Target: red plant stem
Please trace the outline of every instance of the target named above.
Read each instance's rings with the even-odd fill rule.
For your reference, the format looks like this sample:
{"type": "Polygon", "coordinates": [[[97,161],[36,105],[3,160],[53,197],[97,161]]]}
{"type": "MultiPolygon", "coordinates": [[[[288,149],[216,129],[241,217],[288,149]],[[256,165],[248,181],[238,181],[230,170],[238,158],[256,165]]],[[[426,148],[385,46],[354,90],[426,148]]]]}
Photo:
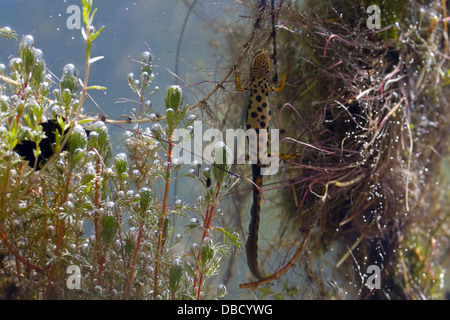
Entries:
{"type": "MultiPolygon", "coordinates": [[[[97,209],[94,212],[94,226],[95,240],[96,238],[95,245],[95,251],[97,252],[100,250],[99,245],[100,238],[99,237],[100,224],[99,213],[100,200],[99,187],[99,179],[101,172],[100,173],[101,167],[101,156],[97,151],[97,165],[96,172],[97,178],[95,182],[94,205],[97,209]]],[[[103,251],[99,254],[98,260],[99,266],[98,272],[97,283],[101,287],[102,281],[102,277],[103,269],[105,261],[105,250],[103,247],[103,251]]]]}
{"type": "Polygon", "coordinates": [[[55,252],[55,256],[59,256],[61,248],[62,248],[63,244],[65,229],[65,225],[64,221],[62,221],[58,224],[57,225],[57,239],[55,252]]]}
{"type": "Polygon", "coordinates": [[[329,43],[332,38],[336,37],[345,43],[349,45],[351,45],[355,46],[357,45],[353,43],[346,40],[339,36],[335,34],[334,34],[330,36],[327,41],[325,47],[323,55],[325,57],[327,49],[329,43]]]}
{"type": "Polygon", "coordinates": [[[129,298],[129,294],[132,284],[134,278],[134,274],[137,261],[137,258],[140,247],[141,237],[142,239],[143,222],[141,222],[140,228],[135,250],[133,258],[129,277],[128,282],[127,289],[125,292],[124,299],[128,299],[129,298]]]}
{"type": "MultiPolygon", "coordinates": [[[[58,256],[63,245],[64,236],[65,230],[65,225],[64,221],[61,221],[61,223],[57,225],[57,240],[55,252],[55,255],[58,256]]],[[[64,195],[62,203],[63,204],[67,201],[69,190],[72,175],[70,171],[67,177],[64,195]]]]}
{"type": "Polygon", "coordinates": [[[105,254],[103,251],[103,253],[99,258],[99,267],[97,281],[97,283],[100,287],[102,283],[101,279],[102,277],[103,268],[105,260],[105,254]]]}
{"type": "MultiPolygon", "coordinates": [[[[159,290],[158,285],[158,278],[160,270],[161,258],[162,252],[163,254],[164,244],[163,236],[165,221],[166,221],[167,203],[169,195],[170,179],[170,169],[171,163],[173,143],[169,140],[169,144],[168,151],[167,155],[168,161],[166,172],[165,185],[165,189],[163,202],[163,206],[162,210],[163,214],[160,220],[160,224],[159,228],[157,248],[156,255],[155,269],[154,278],[154,298],[156,299],[159,290]]],[[[169,137],[172,135],[168,135],[169,137]]]]}
{"type": "MultiPolygon", "coordinates": [[[[64,244],[65,224],[64,220],[60,221],[58,220],[56,223],[56,247],[54,253],[55,256],[58,257],[60,256],[60,252],[64,244]]],[[[57,265],[58,264],[54,263],[49,270],[48,275],[49,282],[47,292],[47,296],[52,299],[54,292],[54,288],[52,283],[56,280],[55,275],[57,265]]],[[[67,200],[69,192],[69,188],[71,183],[72,173],[70,170],[66,178],[66,182],[63,197],[61,203],[62,206],[67,200]]]]}
{"type": "Polygon", "coordinates": [[[378,125],[375,132],[374,137],[376,137],[379,131],[385,122],[400,106],[404,100],[404,97],[402,97],[398,103],[394,106],[382,120],[378,125]]]}
{"type": "Polygon", "coordinates": [[[97,210],[94,211],[94,221],[95,239],[96,237],[95,246],[95,250],[98,251],[99,247],[98,248],[99,238],[99,212],[98,210],[100,204],[99,185],[100,170],[101,166],[100,160],[100,156],[101,155],[97,154],[97,169],[96,173],[98,178],[96,179],[95,184],[94,205],[97,209],[97,210]]]}
{"type": "Polygon", "coordinates": [[[219,182],[217,184],[217,189],[214,201],[209,211],[206,212],[204,227],[204,231],[201,240],[197,257],[197,261],[196,276],[194,280],[194,288],[198,287],[197,288],[197,295],[196,299],[200,301],[201,288],[203,281],[203,273],[200,274],[201,256],[201,250],[204,240],[208,235],[212,220],[218,200],[218,198],[221,186],[219,182]]]}
{"type": "Polygon", "coordinates": [[[43,269],[33,264],[19,254],[9,242],[7,239],[6,235],[2,229],[0,232],[0,235],[3,241],[8,248],[8,249],[16,258],[18,260],[28,267],[38,272],[43,273],[44,273],[43,269]]]}

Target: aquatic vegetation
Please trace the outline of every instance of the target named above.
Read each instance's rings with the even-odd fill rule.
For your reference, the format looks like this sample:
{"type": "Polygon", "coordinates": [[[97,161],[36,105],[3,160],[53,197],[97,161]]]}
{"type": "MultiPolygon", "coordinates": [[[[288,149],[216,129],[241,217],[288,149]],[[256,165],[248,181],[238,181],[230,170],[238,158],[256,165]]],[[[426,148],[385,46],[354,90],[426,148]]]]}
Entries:
{"type": "Polygon", "coordinates": [[[4,27],[0,28],[0,36],[5,38],[8,39],[15,39],[16,41],[17,37],[16,39],[17,34],[12,30],[8,27],[4,27]]]}
{"type": "MultiPolygon", "coordinates": [[[[82,110],[92,91],[105,89],[100,84],[89,84],[91,65],[102,59],[102,48],[91,46],[104,30],[91,27],[95,14],[92,1],[82,0],[86,51],[83,77],[68,60],[59,78],[51,76],[42,51],[38,49],[38,37],[24,36],[19,42],[17,55],[0,67],[0,299],[205,299],[225,297],[229,291],[237,297],[284,298],[411,299],[444,297],[449,244],[449,174],[448,121],[450,89],[450,69],[446,1],[430,0],[387,1],[252,1],[245,4],[249,14],[231,27],[218,28],[228,39],[217,82],[193,105],[185,105],[183,88],[169,83],[161,102],[149,98],[156,91],[151,52],[143,52],[134,70],[124,77],[138,106],[121,119],[111,119],[105,114],[93,117],[82,110]],[[215,145],[213,163],[182,166],[177,149],[182,141],[174,140],[176,130],[184,129],[192,139],[194,120],[201,116],[222,129],[241,127],[247,99],[236,93],[233,83],[235,71],[248,75],[252,57],[260,49],[268,50],[273,68],[271,83],[278,83],[283,72],[288,76],[284,91],[270,98],[273,119],[269,126],[282,129],[281,152],[285,156],[278,174],[264,180],[258,246],[258,264],[270,277],[253,282],[248,269],[240,270],[243,244],[250,214],[249,179],[251,167],[229,165],[230,150],[222,143],[215,145]],[[124,149],[114,155],[109,130],[111,126],[121,129],[124,149]],[[368,28],[368,6],[380,7],[380,28],[368,28]],[[188,189],[194,201],[187,201],[171,193],[177,181],[188,189]],[[153,104],[164,106],[162,114],[154,111],[153,104]]],[[[15,44],[16,34],[8,28],[0,28],[0,40],[15,44]]],[[[190,2],[182,33],[197,2],[190,2]]],[[[177,64],[182,50],[182,35],[177,46],[177,64]]]]}
{"type": "MultiPolygon", "coordinates": [[[[42,52],[32,36],[25,36],[20,41],[17,56],[10,60],[8,67],[1,65],[0,196],[0,297],[6,299],[191,299],[218,298],[228,294],[223,284],[211,291],[205,283],[217,275],[223,259],[232,249],[241,247],[240,238],[230,229],[216,224],[215,215],[224,196],[238,179],[229,175],[221,162],[202,169],[195,162],[189,172],[184,172],[179,159],[174,158],[174,149],[179,142],[173,140],[174,129],[189,128],[196,118],[183,103],[183,92],[179,86],[168,86],[164,98],[165,115],[154,115],[148,96],[154,92],[151,54],[146,51],[141,56],[138,76],[128,75],[130,90],[139,97],[140,109],[127,119],[115,121],[104,116],[90,117],[82,112],[90,90],[104,90],[100,85],[88,85],[90,66],[103,57],[91,57],[93,43],[103,29],[94,30],[91,26],[96,10],[92,10],[92,1],[83,0],[84,35],[86,42],[86,67],[83,81],[74,65],[68,63],[62,71],[61,79],[50,76],[42,52]],[[200,200],[192,204],[177,198],[173,203],[169,198],[169,189],[178,178],[194,186],[200,200]],[[125,152],[113,155],[108,129],[109,124],[124,128],[125,152]],[[191,249],[185,250],[189,243],[175,226],[175,221],[189,236],[189,240],[198,239],[191,249]]],[[[214,150],[218,154],[228,155],[226,146],[218,144],[214,150]]]]}
{"type": "MultiPolygon", "coordinates": [[[[291,291],[285,289],[284,296],[306,297],[375,298],[439,298],[443,296],[443,280],[448,243],[448,199],[448,179],[439,174],[444,168],[441,161],[448,155],[449,69],[447,20],[444,1],[369,1],[359,2],[339,1],[327,2],[307,1],[303,4],[287,4],[279,9],[277,41],[280,66],[287,67],[287,87],[278,98],[277,126],[285,131],[283,141],[284,153],[301,153],[300,159],[286,161],[286,171],[270,188],[278,191],[273,197],[274,202],[283,204],[284,210],[269,210],[285,221],[278,233],[284,235],[278,239],[268,238],[265,253],[266,270],[280,268],[279,260],[286,261],[300,250],[304,250],[284,280],[284,288],[298,288],[291,291]],[[366,8],[377,3],[381,9],[381,29],[368,29],[366,22],[369,16],[366,8]],[[373,267],[377,267],[380,286],[375,288],[367,285],[373,267]]],[[[265,19],[265,24],[254,30],[255,36],[250,39],[249,47],[257,47],[256,38],[270,44],[270,19],[265,19]]],[[[260,288],[261,294],[276,294],[265,288],[260,288]]]]}

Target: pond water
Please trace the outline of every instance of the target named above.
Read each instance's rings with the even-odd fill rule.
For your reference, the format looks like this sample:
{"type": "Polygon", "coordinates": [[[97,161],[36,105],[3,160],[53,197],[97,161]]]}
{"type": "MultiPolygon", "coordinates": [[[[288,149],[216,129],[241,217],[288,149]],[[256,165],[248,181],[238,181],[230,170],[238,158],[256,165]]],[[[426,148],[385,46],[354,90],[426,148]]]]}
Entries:
{"type": "MultiPolygon", "coordinates": [[[[195,6],[190,7],[190,3],[178,0],[159,1],[155,0],[137,0],[133,1],[111,0],[96,0],[93,7],[98,9],[93,25],[97,28],[105,26],[101,36],[96,39],[90,57],[105,56],[91,66],[89,85],[101,85],[108,89],[104,92],[90,92],[98,107],[90,100],[85,105],[85,112],[105,114],[112,118],[117,118],[130,113],[130,109],[137,106],[130,103],[115,104],[119,98],[137,99],[127,85],[127,74],[131,72],[138,73],[139,68],[136,62],[143,51],[149,51],[153,54],[154,72],[157,76],[154,82],[161,90],[150,97],[155,111],[159,113],[162,109],[162,96],[167,86],[177,83],[184,86],[185,102],[191,104],[197,102],[195,98],[199,91],[205,92],[211,84],[203,81],[214,81],[221,64],[224,68],[227,62],[223,61],[221,53],[224,49],[223,33],[219,32],[221,27],[239,19],[236,11],[232,14],[228,12],[244,8],[231,1],[221,2],[207,0],[191,1],[195,6]],[[171,73],[178,70],[179,80],[171,73]]],[[[59,78],[64,66],[69,63],[76,65],[80,77],[84,78],[84,40],[80,31],[77,27],[77,8],[81,8],[81,2],[77,0],[56,1],[52,0],[26,1],[22,0],[2,0],[0,7],[0,27],[8,26],[18,34],[18,41],[24,35],[31,34],[35,40],[35,46],[43,51],[47,68],[59,78]]],[[[18,42],[1,39],[0,44],[0,63],[7,65],[10,58],[17,53],[18,42]]]]}

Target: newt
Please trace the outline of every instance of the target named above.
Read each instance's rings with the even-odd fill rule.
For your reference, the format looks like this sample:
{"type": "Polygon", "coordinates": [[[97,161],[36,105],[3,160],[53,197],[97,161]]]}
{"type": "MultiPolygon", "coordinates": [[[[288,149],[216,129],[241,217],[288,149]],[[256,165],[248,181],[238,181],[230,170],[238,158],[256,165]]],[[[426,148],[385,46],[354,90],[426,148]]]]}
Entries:
{"type": "MultiPolygon", "coordinates": [[[[267,146],[267,140],[262,142],[259,136],[260,130],[268,130],[268,126],[271,118],[271,112],[269,102],[269,93],[282,91],[286,82],[286,78],[283,74],[281,78],[281,83],[279,87],[272,87],[270,82],[271,66],[271,62],[269,54],[266,50],[260,49],[256,53],[251,63],[250,72],[250,82],[248,86],[243,87],[241,83],[240,73],[236,74],[235,86],[238,92],[249,91],[249,99],[247,107],[246,122],[246,129],[255,129],[257,136],[257,141],[249,141],[249,143],[262,143],[262,148],[256,147],[261,152],[265,152],[264,148],[267,146]]],[[[263,181],[263,177],[261,171],[262,164],[259,157],[252,157],[259,160],[252,164],[253,198],[251,209],[251,218],[249,226],[249,233],[246,244],[246,248],[247,262],[252,275],[258,279],[263,278],[258,266],[258,233],[260,220],[261,206],[261,193],[263,181]]]]}

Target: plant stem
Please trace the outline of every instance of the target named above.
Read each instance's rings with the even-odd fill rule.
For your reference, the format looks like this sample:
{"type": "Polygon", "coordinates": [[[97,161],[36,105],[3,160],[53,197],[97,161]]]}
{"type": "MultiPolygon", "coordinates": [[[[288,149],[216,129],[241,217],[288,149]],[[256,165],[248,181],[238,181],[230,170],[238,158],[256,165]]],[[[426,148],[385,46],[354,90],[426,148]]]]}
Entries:
{"type": "MultiPolygon", "coordinates": [[[[140,93],[139,91],[140,103],[140,108],[139,115],[139,119],[142,119],[142,109],[144,101],[144,87],[140,93]]],[[[141,132],[140,131],[140,125],[141,125],[139,122],[137,131],[141,132]]]]}
{"type": "Polygon", "coordinates": [[[104,252],[100,255],[99,260],[99,267],[97,281],[98,286],[101,286],[102,284],[102,279],[101,281],[102,276],[103,268],[105,260],[105,252],[104,252]]]}
{"type": "Polygon", "coordinates": [[[140,249],[140,245],[142,236],[143,226],[143,221],[142,221],[139,229],[139,233],[133,258],[130,272],[128,280],[128,284],[126,290],[125,289],[124,299],[128,301],[130,291],[134,277],[135,269],[136,266],[138,253],[140,249]]]}
{"type": "Polygon", "coordinates": [[[0,219],[0,223],[3,223],[4,219],[6,219],[7,214],[8,210],[7,211],[8,206],[9,198],[8,196],[10,187],[10,181],[11,163],[10,159],[7,160],[5,173],[2,176],[1,185],[0,196],[1,208],[0,219]]]}
{"type": "MultiPolygon", "coordinates": [[[[55,257],[59,257],[62,248],[64,244],[65,224],[64,220],[60,221],[57,217],[56,228],[56,247],[54,253],[55,257]]],[[[55,280],[55,274],[57,266],[57,262],[53,262],[55,263],[50,267],[48,274],[49,283],[48,288],[48,294],[51,299],[54,289],[52,284],[55,280]]],[[[66,183],[64,189],[64,193],[61,201],[59,206],[63,206],[67,202],[72,175],[72,171],[69,171],[66,178],[66,183]]]]}
{"type": "MultiPolygon", "coordinates": [[[[197,257],[196,276],[194,280],[194,289],[197,288],[197,295],[196,299],[200,301],[201,288],[203,281],[203,272],[200,273],[201,259],[201,253],[202,247],[204,240],[208,235],[212,220],[218,200],[220,190],[221,186],[219,182],[217,184],[217,190],[215,196],[214,201],[209,210],[206,214],[204,224],[204,229],[202,237],[200,242],[199,251],[197,257]]],[[[195,294],[195,289],[194,292],[195,294]]]]}
{"type": "Polygon", "coordinates": [[[99,184],[100,170],[101,166],[100,165],[100,156],[101,155],[97,154],[97,164],[96,173],[97,177],[95,180],[95,184],[94,203],[94,207],[98,209],[94,211],[94,230],[96,242],[95,240],[95,251],[97,252],[99,249],[99,240],[100,242],[99,235],[99,217],[100,197],[99,193],[100,191],[99,184]]]}
{"type": "Polygon", "coordinates": [[[18,260],[28,267],[40,273],[44,273],[43,269],[33,264],[19,254],[9,242],[7,239],[5,232],[2,230],[0,230],[0,235],[3,241],[8,248],[8,249],[16,258],[18,260]]]}

